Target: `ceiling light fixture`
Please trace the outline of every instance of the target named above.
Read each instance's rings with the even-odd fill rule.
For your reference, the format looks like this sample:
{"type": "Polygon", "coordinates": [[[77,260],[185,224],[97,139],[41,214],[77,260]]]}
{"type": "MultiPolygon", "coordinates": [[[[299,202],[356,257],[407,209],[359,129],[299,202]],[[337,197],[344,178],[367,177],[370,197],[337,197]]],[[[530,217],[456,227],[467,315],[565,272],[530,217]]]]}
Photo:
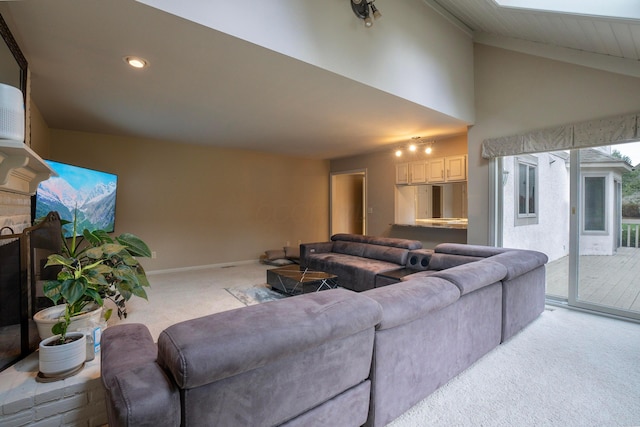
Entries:
{"type": "Polygon", "coordinates": [[[142,58],[134,56],[127,56],[122,59],[126,62],[126,63],[132,67],[139,69],[145,68],[149,65],[148,61],[142,58]]]}
{"type": "Polygon", "coordinates": [[[413,156],[419,150],[430,156],[433,151],[433,146],[435,143],[435,141],[424,141],[420,136],[416,136],[411,138],[411,142],[407,145],[403,147],[395,149],[395,157],[402,157],[405,151],[410,152],[413,156]]]}
{"type": "Polygon", "coordinates": [[[376,0],[350,0],[352,9],[354,13],[358,18],[363,19],[365,27],[368,28],[373,25],[372,15],[375,20],[379,19],[383,16],[373,3],[376,0]]]}

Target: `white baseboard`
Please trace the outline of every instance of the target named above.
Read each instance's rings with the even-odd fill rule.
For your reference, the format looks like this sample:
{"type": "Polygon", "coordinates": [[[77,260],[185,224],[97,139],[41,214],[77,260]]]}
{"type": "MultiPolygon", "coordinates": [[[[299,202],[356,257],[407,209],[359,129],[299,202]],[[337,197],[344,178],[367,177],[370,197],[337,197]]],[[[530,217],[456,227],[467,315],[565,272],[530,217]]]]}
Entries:
{"type": "Polygon", "coordinates": [[[220,268],[231,267],[239,265],[257,264],[260,261],[256,259],[257,260],[248,260],[223,263],[194,266],[182,267],[169,269],[146,271],[146,275],[156,275],[160,274],[182,272],[198,270],[213,268],[220,268]]]}

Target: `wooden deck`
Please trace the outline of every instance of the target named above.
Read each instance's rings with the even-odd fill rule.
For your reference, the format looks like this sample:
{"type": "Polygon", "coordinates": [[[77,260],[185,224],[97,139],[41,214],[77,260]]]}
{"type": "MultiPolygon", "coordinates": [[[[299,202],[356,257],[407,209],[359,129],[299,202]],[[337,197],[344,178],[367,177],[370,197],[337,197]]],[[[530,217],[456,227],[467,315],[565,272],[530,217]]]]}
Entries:
{"type": "MultiPolygon", "coordinates": [[[[617,253],[612,256],[581,256],[579,274],[579,300],[585,302],[631,311],[640,312],[640,249],[623,247],[618,249],[617,253]]],[[[568,298],[568,268],[569,260],[567,256],[547,264],[547,295],[568,298]]]]}

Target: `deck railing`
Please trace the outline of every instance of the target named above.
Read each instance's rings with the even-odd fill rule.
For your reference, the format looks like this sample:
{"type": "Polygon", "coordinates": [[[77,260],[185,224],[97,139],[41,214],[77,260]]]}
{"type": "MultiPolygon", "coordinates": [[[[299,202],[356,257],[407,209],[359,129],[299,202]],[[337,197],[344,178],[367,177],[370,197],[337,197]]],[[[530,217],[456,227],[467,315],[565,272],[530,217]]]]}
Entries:
{"type": "Polygon", "coordinates": [[[640,224],[640,218],[623,218],[622,223],[622,247],[632,247],[639,248],[640,224]]]}

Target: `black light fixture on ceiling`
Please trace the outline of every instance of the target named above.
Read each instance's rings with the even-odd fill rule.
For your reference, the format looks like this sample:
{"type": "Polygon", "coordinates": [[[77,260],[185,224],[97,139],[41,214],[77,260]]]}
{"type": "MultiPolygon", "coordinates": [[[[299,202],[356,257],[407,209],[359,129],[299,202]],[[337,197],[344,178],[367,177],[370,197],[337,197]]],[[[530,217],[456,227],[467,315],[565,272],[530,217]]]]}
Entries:
{"type": "Polygon", "coordinates": [[[355,15],[359,18],[363,19],[365,27],[369,28],[373,25],[373,21],[370,15],[373,15],[373,18],[378,19],[383,15],[379,11],[374,4],[374,0],[350,0],[352,9],[355,15]]]}
{"type": "Polygon", "coordinates": [[[432,154],[434,145],[436,141],[434,140],[425,140],[419,136],[411,137],[411,141],[408,145],[404,147],[400,147],[395,150],[395,157],[402,157],[405,153],[413,155],[417,155],[421,152],[428,155],[432,154]]]}

